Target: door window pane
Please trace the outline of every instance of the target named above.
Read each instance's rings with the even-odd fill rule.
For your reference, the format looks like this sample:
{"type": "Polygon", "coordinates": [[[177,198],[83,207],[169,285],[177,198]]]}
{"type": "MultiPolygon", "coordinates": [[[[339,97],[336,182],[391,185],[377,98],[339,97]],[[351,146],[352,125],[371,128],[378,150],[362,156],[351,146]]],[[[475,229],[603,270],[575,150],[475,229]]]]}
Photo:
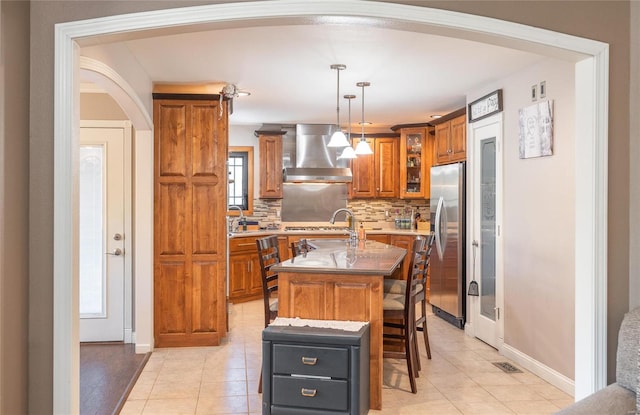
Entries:
{"type": "Polygon", "coordinates": [[[105,277],[104,216],[104,147],[100,145],[82,145],[80,149],[80,161],[79,188],[80,196],[79,205],[80,247],[79,282],[80,298],[79,311],[81,315],[105,315],[105,302],[106,298],[105,285],[105,277]]]}
{"type": "Polygon", "coordinates": [[[481,140],[481,176],[480,180],[481,192],[481,251],[481,313],[482,315],[495,321],[496,317],[496,300],[495,296],[496,288],[496,251],[495,247],[496,243],[496,188],[496,142],[495,138],[481,140]]]}

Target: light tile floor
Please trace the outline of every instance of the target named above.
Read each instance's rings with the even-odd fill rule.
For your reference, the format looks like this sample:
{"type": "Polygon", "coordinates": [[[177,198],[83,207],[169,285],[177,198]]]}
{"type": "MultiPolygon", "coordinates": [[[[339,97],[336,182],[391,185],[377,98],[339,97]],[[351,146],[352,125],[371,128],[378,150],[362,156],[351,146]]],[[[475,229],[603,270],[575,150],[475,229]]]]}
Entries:
{"type": "MultiPolygon", "coordinates": [[[[491,363],[497,361],[510,361],[479,340],[466,336],[463,332],[431,314],[428,319],[432,360],[427,360],[423,342],[420,342],[422,369],[417,380],[418,394],[411,394],[404,360],[384,359],[383,411],[370,410],[369,415],[436,414],[440,415],[511,414],[543,415],[552,414],[573,402],[573,397],[523,369],[524,373],[506,374],[491,363]]],[[[261,360],[261,333],[263,326],[263,311],[261,301],[230,305],[230,332],[221,345],[217,347],[156,349],[152,354],[121,412],[122,415],[188,414],[261,414],[261,395],[257,394],[261,360]]]]}

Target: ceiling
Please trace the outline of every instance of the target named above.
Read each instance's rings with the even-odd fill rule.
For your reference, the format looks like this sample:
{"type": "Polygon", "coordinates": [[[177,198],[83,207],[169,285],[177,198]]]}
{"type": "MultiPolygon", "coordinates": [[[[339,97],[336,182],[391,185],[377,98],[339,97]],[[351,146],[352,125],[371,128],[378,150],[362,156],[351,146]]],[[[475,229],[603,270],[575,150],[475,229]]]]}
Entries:
{"type": "MultiPolygon", "coordinates": [[[[359,131],[358,123],[362,116],[361,90],[355,82],[368,81],[372,85],[365,89],[365,120],[372,123],[366,131],[386,131],[390,125],[429,122],[432,114],[445,114],[465,106],[467,92],[495,82],[543,59],[541,55],[472,41],[366,25],[329,24],[315,25],[293,24],[289,25],[231,28],[120,41],[154,83],[185,84],[211,84],[216,92],[226,83],[236,84],[239,89],[249,91],[251,96],[235,98],[231,125],[244,125],[312,123],[336,123],[337,71],[330,68],[331,64],[345,64],[347,68],[340,72],[340,121],[343,128],[347,127],[348,103],[342,95],[355,94],[351,111],[352,129],[359,131]]],[[[101,46],[83,47],[83,54],[93,55],[101,46]]]]}

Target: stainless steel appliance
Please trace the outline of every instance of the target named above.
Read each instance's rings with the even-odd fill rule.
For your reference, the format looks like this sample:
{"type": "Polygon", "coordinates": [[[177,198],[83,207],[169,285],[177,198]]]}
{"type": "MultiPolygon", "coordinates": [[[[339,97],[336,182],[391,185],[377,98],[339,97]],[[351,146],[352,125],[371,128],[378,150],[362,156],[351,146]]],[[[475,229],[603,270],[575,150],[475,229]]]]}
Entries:
{"type": "Polygon", "coordinates": [[[346,207],[347,199],[347,183],[353,181],[348,159],[337,159],[337,149],[326,146],[337,126],[328,124],[296,124],[295,129],[295,135],[287,133],[283,138],[283,153],[284,179],[281,217],[283,222],[327,222],[335,210],[346,207]]]}
{"type": "Polygon", "coordinates": [[[332,134],[338,128],[334,125],[324,124],[297,124],[296,129],[294,150],[291,149],[292,145],[287,141],[291,139],[285,136],[283,158],[285,182],[308,183],[344,183],[352,181],[352,175],[349,165],[349,159],[337,159],[338,149],[327,146],[332,134]]]}
{"type": "Polygon", "coordinates": [[[465,162],[431,167],[430,210],[431,230],[435,232],[435,240],[430,259],[430,302],[435,314],[460,328],[464,326],[466,313],[465,228],[465,162]]]}

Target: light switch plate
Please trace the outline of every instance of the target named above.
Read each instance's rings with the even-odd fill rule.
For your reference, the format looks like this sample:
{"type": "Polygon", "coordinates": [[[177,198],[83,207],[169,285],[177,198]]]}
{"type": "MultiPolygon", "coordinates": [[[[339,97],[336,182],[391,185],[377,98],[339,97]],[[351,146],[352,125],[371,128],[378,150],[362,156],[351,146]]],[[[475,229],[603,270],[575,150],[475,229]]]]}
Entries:
{"type": "Polygon", "coordinates": [[[531,101],[534,102],[537,100],[537,84],[536,84],[531,87],[531,101]]]}
{"type": "Polygon", "coordinates": [[[541,81],[539,85],[539,94],[540,98],[545,98],[546,96],[546,81],[541,81]]]}

